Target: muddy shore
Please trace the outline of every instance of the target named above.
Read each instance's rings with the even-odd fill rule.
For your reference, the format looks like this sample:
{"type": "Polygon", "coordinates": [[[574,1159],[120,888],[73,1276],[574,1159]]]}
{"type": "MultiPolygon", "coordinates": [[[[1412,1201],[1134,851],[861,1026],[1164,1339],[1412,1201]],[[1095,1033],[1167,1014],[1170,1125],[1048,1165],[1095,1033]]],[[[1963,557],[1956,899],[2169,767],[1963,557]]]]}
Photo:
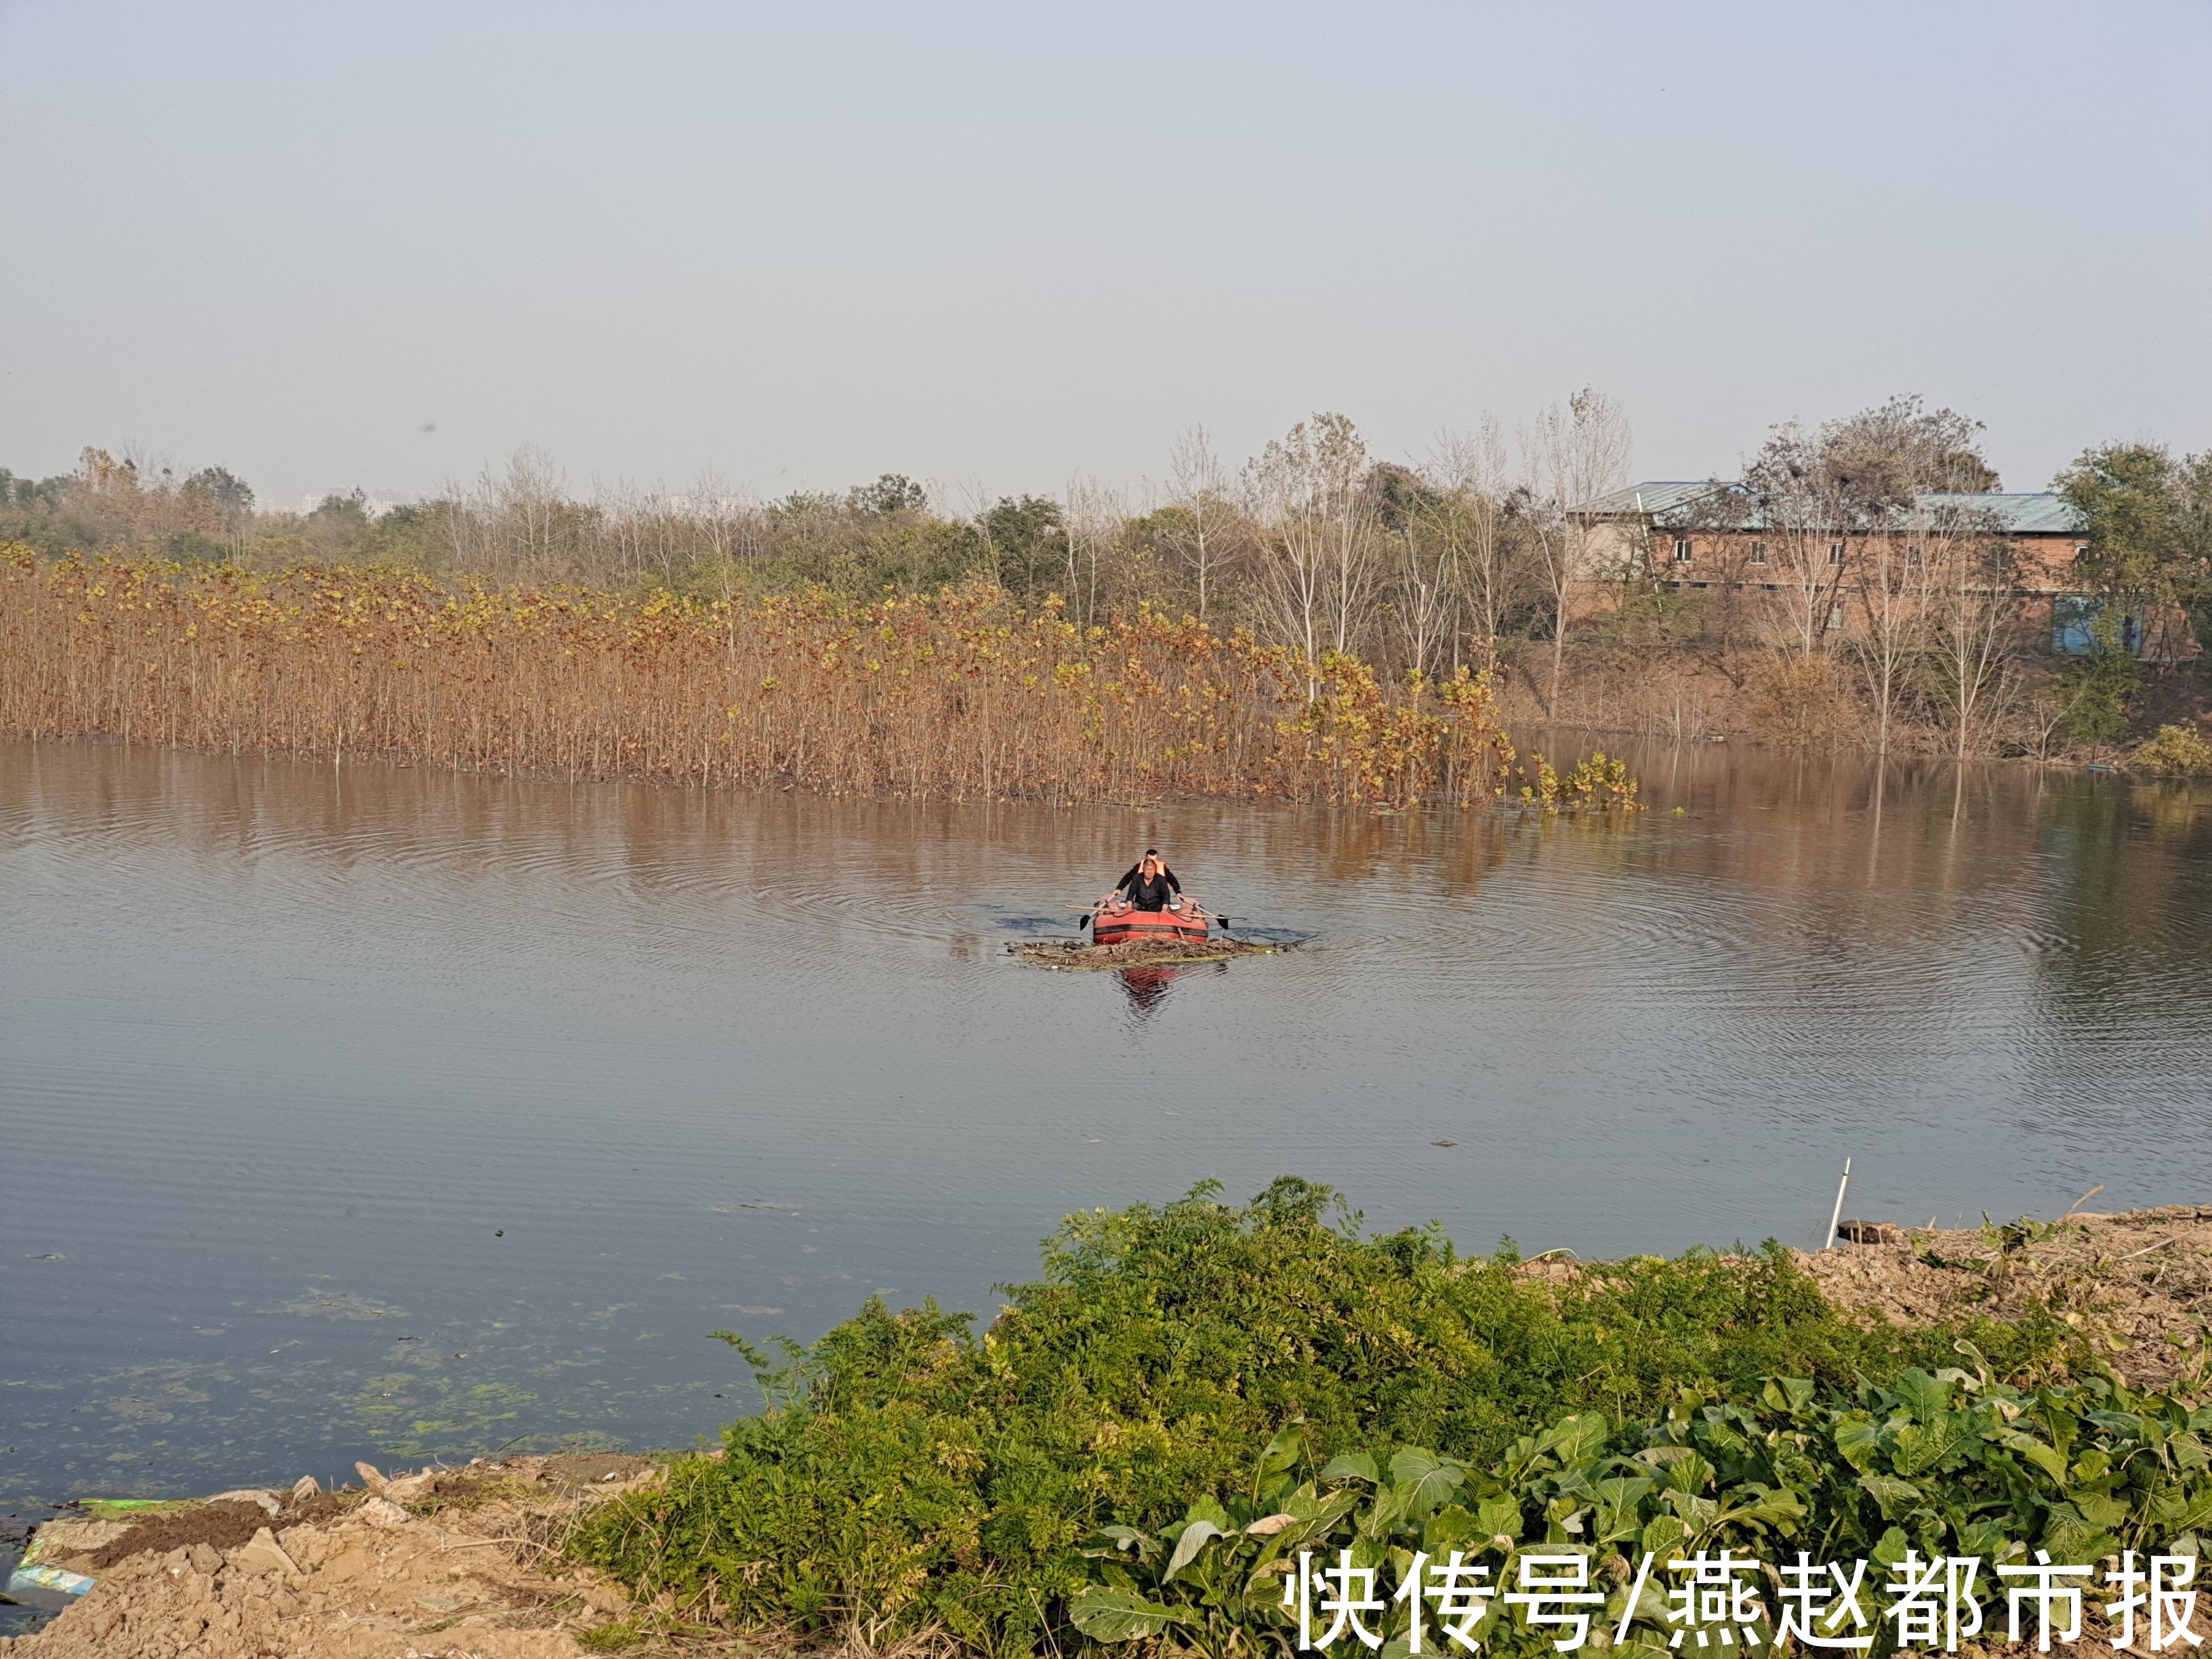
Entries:
{"type": "MultiPolygon", "coordinates": [[[[94,1510],[46,1523],[33,1537],[27,1563],[94,1581],[46,1629],[0,1643],[3,1659],[255,1659],[294,1653],[348,1659],[564,1659],[618,1647],[738,1652],[777,1651],[774,1638],[718,1641],[678,1631],[670,1609],[635,1605],[623,1587],[567,1559],[562,1546],[580,1515],[608,1496],[650,1486],[659,1468],[641,1457],[520,1457],[391,1476],[362,1465],[362,1486],[325,1493],[310,1482],[120,1514],[94,1510]]],[[[2079,1331],[2129,1383],[2155,1387],[2208,1372],[2207,1322],[2212,1320],[2212,1206],[2174,1206],[2122,1214],[2070,1213],[2056,1223],[2015,1222],[1963,1230],[1856,1221],[1832,1250],[1796,1256],[1833,1303],[1871,1316],[1912,1324],[1966,1312],[2004,1318],[2045,1310],[2079,1331]]],[[[1547,1256],[1522,1271],[1563,1285],[1606,1267],[1547,1256]]],[[[2112,1655],[2094,1621],[2070,1651],[2094,1659],[2112,1655]]],[[[1960,1650],[1986,1659],[2031,1651],[2002,1644],[1960,1650]]]]}
{"type": "Polygon", "coordinates": [[[355,1659],[574,1659],[592,1650],[579,1639],[596,1631],[598,1644],[626,1645],[635,1624],[654,1610],[635,1607],[623,1588],[562,1558],[563,1535],[589,1506],[658,1478],[651,1461],[629,1456],[526,1457],[386,1476],[362,1465],[363,1485],[326,1493],[305,1479],[292,1489],[247,1490],[125,1514],[92,1512],[47,1522],[33,1534],[26,1565],[94,1581],[46,1628],[0,1643],[7,1659],[247,1659],[295,1654],[355,1659]]]}

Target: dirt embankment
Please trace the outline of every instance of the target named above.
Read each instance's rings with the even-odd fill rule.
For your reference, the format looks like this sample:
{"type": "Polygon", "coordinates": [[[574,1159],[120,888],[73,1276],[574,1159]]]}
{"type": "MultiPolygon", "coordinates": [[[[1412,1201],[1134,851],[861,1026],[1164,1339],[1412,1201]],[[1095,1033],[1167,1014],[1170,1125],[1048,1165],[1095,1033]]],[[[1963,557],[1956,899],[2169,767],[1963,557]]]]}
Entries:
{"type": "Polygon", "coordinates": [[[562,1536],[586,1506],[657,1478],[654,1467],[638,1458],[523,1458],[368,1481],[368,1489],[233,1493],[135,1522],[76,1517],[47,1524],[33,1539],[35,1564],[93,1577],[96,1584],[44,1630],[0,1643],[7,1659],[266,1659],[296,1654],[343,1659],[579,1659],[590,1650],[628,1644],[657,1610],[634,1607],[622,1587],[561,1558],[562,1536]]]}
{"type": "Polygon", "coordinates": [[[2130,1386],[2160,1387],[2203,1365],[2212,1315],[2212,1206],[2175,1206],[2117,1214],[2074,1213],[2055,1223],[2013,1222],[1962,1231],[1860,1222],[1847,1224],[1836,1249],[1799,1257],[1827,1297],[1843,1308],[1875,1311],[1902,1323],[1927,1323],[1948,1316],[2015,1317],[2045,1308],[2082,1332],[2130,1386]]]}

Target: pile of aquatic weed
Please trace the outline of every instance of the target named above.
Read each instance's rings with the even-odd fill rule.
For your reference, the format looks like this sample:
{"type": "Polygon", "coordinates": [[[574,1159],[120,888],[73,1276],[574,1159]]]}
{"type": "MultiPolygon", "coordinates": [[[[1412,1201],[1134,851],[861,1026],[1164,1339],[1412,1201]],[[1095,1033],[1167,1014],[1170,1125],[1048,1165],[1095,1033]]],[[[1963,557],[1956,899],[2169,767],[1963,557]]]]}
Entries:
{"type": "MultiPolygon", "coordinates": [[[[768,1395],[766,1411],[728,1425],[720,1451],[678,1461],[665,1488],[608,1506],[580,1536],[582,1554],[653,1595],[668,1592],[702,1617],[741,1627],[847,1631],[876,1641],[935,1632],[981,1652],[1017,1653],[1083,1644],[1070,1609],[1142,1567],[1104,1528],[1152,1538],[1226,1502],[1255,1500],[1255,1462],[1292,1423],[1296,1450],[1266,1477],[1334,1510],[1317,1539],[1346,1513],[1313,1484],[1339,1452],[1414,1446],[1462,1471],[1533,1462],[1524,1440],[1571,1416],[1592,1425],[1665,1419],[1686,1401],[1759,1401],[1768,1377],[1801,1378],[1783,1398],[1795,1407],[1850,1403],[1856,1389],[1957,1363],[1963,1340],[1996,1378],[2048,1382],[2087,1356],[2063,1323],[2038,1316],[1916,1330],[1835,1310],[1784,1249],[1612,1262],[1561,1281],[1526,1273],[1510,1242],[1492,1256],[1461,1257],[1437,1227],[1370,1237],[1327,1188],[1285,1176],[1242,1208],[1220,1204],[1210,1182],[1175,1204],[1074,1214],[1044,1246],[1044,1279],[1006,1291],[1009,1305],[984,1334],[933,1304],[896,1314],[875,1300],[809,1349],[787,1345],[781,1367],[732,1333],[768,1395]]],[[[1540,1536],[1551,1499],[1527,1498],[1540,1536]]]]}

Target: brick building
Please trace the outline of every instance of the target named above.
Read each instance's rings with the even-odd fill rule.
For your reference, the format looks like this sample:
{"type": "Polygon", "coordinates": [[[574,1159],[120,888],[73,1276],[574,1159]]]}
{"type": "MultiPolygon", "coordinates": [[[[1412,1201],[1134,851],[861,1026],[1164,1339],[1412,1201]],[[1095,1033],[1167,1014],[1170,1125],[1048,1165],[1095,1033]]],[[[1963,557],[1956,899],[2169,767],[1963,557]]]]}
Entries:
{"type": "MultiPolygon", "coordinates": [[[[2054,651],[2088,650],[2100,605],[2073,570],[2086,545],[2080,518],[2061,495],[2047,493],[1929,494],[1882,526],[1781,522],[1742,485],[1715,481],[1654,481],[1632,485],[1586,503],[1571,515],[1586,529],[1583,577],[1592,611],[1604,606],[1603,592],[1625,581],[1655,582],[1681,591],[1723,590],[1738,602],[1764,592],[1782,605],[1820,607],[1831,630],[1846,630],[1869,582],[1914,580],[1941,566],[2010,596],[2023,629],[2045,634],[2054,651]]],[[[2187,629],[2163,624],[2178,620],[2128,615],[2118,619],[2125,645],[2145,656],[2181,655],[2191,649],[2187,629]]]]}

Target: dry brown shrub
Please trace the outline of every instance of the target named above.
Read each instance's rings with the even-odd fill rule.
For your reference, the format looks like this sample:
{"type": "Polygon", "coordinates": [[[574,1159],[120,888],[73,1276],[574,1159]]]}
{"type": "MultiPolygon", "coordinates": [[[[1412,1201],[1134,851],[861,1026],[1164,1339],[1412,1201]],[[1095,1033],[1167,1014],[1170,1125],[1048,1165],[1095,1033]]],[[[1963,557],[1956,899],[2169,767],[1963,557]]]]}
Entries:
{"type": "Polygon", "coordinates": [[[276,574],[121,558],[44,560],[19,546],[0,548],[0,730],[38,738],[102,735],[131,741],[588,778],[629,776],[698,787],[762,786],[887,796],[1103,800],[1185,794],[1335,802],[1467,804],[1495,797],[1511,758],[1486,678],[1467,673],[1386,687],[1357,659],[1332,654],[1313,665],[1285,649],[1149,611],[1079,629],[1051,605],[1027,612],[989,585],[858,602],[823,591],[751,600],[697,601],[657,590],[638,598],[568,587],[447,590],[412,574],[307,565],[276,574]]]}
{"type": "Polygon", "coordinates": [[[1747,677],[1761,734],[1775,743],[1795,747],[1836,746],[1855,738],[1861,728],[1857,713],[1832,661],[1825,658],[1773,658],[1755,663],[1747,677]]]}

